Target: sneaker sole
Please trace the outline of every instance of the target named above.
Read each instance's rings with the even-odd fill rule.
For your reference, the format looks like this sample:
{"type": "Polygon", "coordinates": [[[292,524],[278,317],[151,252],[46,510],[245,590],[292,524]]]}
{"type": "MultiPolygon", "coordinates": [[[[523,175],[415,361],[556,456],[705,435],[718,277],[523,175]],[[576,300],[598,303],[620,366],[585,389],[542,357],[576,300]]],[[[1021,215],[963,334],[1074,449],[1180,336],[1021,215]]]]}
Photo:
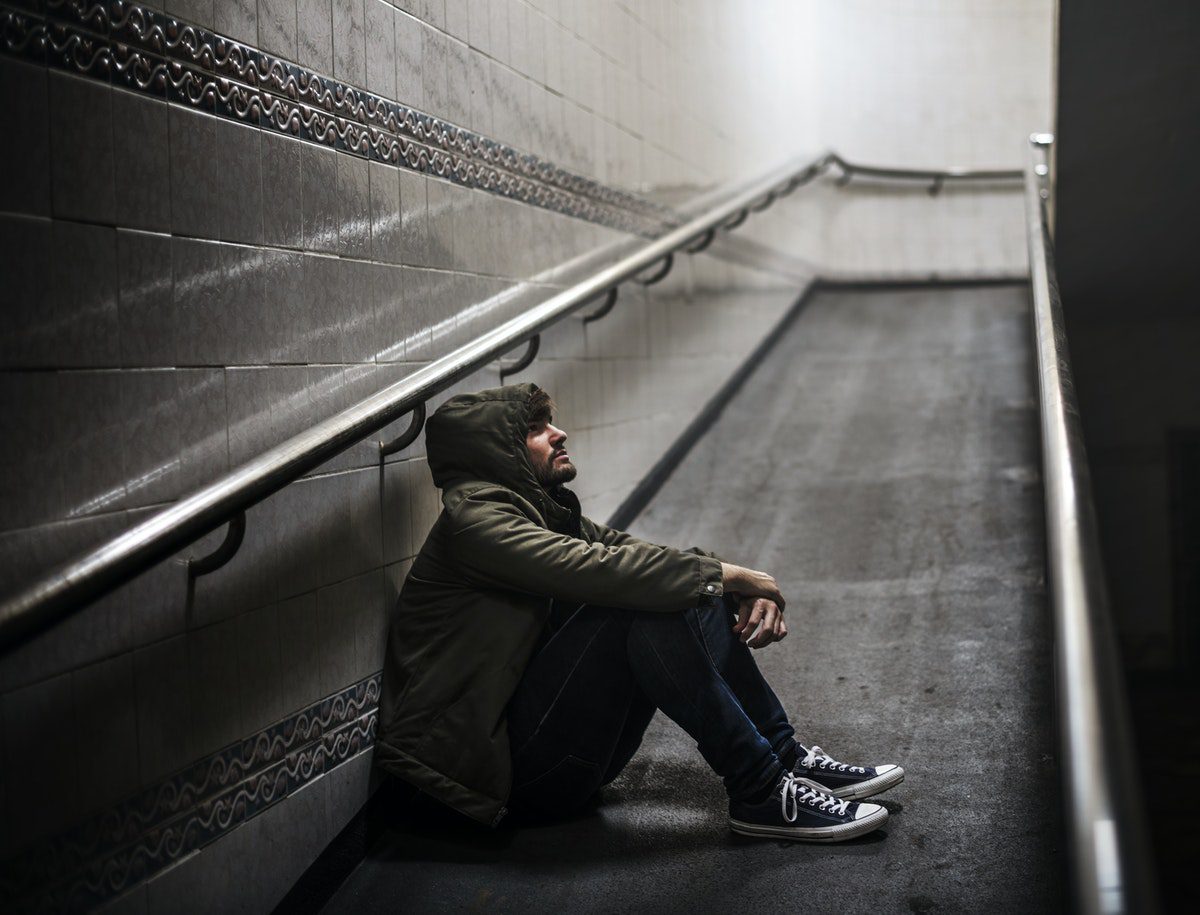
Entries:
{"type": "Polygon", "coordinates": [[[848,840],[873,831],[883,825],[888,817],[887,810],[882,809],[859,820],[827,827],[782,827],[749,823],[730,818],[729,823],[731,830],[739,834],[756,837],[773,838],[819,843],[833,843],[848,840]]]}
{"type": "Polygon", "coordinates": [[[889,772],[861,783],[850,785],[834,790],[821,786],[823,790],[841,799],[858,800],[874,796],[890,789],[904,780],[905,774],[903,768],[898,767],[889,772]]]}

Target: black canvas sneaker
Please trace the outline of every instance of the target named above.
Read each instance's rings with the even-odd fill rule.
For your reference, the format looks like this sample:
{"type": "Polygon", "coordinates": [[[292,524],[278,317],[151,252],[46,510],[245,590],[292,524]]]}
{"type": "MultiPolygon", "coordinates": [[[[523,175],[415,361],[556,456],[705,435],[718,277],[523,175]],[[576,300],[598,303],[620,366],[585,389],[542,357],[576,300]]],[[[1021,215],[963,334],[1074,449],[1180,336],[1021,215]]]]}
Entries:
{"type": "Polygon", "coordinates": [[[813,782],[836,797],[855,800],[874,796],[902,782],[905,774],[903,768],[892,763],[872,767],[847,764],[831,758],[817,745],[809,749],[797,744],[797,758],[792,770],[793,775],[813,782]]]}
{"type": "Polygon", "coordinates": [[[875,830],[887,820],[888,812],[881,806],[869,803],[861,804],[833,797],[808,780],[785,773],[776,788],[765,801],[757,804],[730,800],[730,829],[744,835],[826,843],[847,840],[875,830]]]}

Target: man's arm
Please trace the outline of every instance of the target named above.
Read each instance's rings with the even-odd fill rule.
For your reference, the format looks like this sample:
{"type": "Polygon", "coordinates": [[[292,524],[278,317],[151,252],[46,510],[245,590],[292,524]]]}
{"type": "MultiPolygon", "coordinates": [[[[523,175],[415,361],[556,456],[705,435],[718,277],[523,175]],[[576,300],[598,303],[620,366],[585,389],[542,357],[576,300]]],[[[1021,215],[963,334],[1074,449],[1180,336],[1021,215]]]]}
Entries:
{"type": "MultiPolygon", "coordinates": [[[[714,559],[721,563],[723,590],[738,596],[740,602],[754,608],[754,612],[745,609],[736,631],[745,631],[745,638],[749,638],[761,621],[769,618],[773,628],[786,630],[782,625],[781,615],[785,606],[785,601],[773,576],[724,561],[714,553],[693,546],[683,552],[714,559]],[[767,603],[776,605],[771,614],[767,613],[767,603]]],[[[637,538],[627,533],[585,518],[586,523],[594,529],[596,539],[607,546],[647,545],[660,549],[670,549],[637,538]]]]}
{"type": "MultiPolygon", "coordinates": [[[[596,539],[607,546],[620,546],[632,543],[648,543],[624,531],[612,528],[591,519],[585,519],[594,528],[596,539]]],[[[691,547],[682,551],[719,560],[722,559],[714,553],[697,547],[691,547]]]]}
{"type": "Polygon", "coordinates": [[[695,605],[701,597],[722,595],[724,571],[718,559],[651,544],[628,535],[613,538],[613,543],[590,543],[545,529],[527,517],[504,490],[480,491],[466,498],[453,512],[451,546],[457,566],[473,584],[485,587],[501,587],[555,596],[566,600],[644,610],[679,611],[695,605]]]}

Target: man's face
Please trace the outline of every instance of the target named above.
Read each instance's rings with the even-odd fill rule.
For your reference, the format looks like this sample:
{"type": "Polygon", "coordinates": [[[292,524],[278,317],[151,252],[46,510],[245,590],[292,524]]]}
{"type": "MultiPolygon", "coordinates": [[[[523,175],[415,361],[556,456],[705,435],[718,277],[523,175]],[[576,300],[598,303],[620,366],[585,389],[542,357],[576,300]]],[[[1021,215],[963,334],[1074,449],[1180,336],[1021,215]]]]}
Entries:
{"type": "Polygon", "coordinates": [[[565,448],[567,434],[547,421],[534,421],[528,425],[526,443],[536,478],[545,487],[549,489],[573,480],[578,472],[571,462],[565,448]]]}

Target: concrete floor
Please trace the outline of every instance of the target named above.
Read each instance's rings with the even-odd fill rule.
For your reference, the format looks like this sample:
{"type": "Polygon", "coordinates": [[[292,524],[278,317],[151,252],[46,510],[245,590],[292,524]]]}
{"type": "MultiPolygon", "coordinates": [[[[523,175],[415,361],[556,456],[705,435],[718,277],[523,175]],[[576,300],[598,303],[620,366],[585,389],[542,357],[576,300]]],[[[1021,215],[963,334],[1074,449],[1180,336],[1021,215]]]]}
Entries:
{"type": "Polygon", "coordinates": [[[632,532],[658,542],[705,545],[727,558],[775,573],[788,599],[789,638],[756,654],[762,668],[793,716],[800,735],[848,761],[903,763],[908,780],[882,798],[891,813],[886,829],[849,844],[819,846],[742,839],[727,831],[724,794],[685,734],[660,714],[630,767],[586,814],[564,824],[485,831],[425,809],[389,826],[325,911],[866,912],[1031,912],[1063,909],[1063,859],[1050,709],[1050,636],[1044,610],[1042,527],[1026,291],[1014,287],[823,293],[816,297],[635,524],[632,532]]]}

